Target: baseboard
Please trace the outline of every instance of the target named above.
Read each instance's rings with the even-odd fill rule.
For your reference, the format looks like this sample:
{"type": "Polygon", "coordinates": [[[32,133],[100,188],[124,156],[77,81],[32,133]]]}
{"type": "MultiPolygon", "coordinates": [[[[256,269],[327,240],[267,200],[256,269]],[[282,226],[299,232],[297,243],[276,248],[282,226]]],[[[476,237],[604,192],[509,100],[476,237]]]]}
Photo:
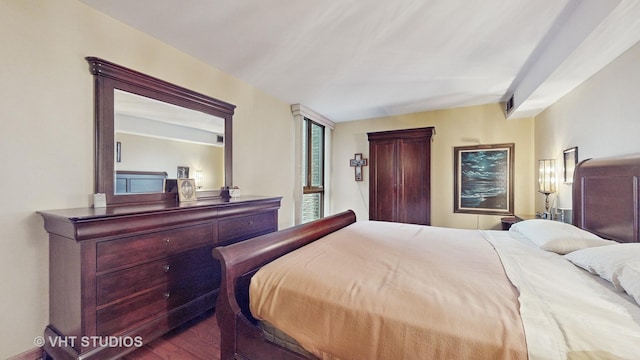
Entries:
{"type": "Polygon", "coordinates": [[[44,360],[43,351],[41,348],[33,348],[24,352],[9,358],[8,360],[44,360]]]}

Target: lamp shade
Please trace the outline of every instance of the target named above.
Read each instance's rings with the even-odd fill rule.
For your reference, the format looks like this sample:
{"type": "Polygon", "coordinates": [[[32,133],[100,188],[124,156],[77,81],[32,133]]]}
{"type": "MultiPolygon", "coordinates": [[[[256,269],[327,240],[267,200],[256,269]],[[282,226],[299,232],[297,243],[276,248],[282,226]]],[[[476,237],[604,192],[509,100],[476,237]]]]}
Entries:
{"type": "Polygon", "coordinates": [[[543,159],[539,161],[539,192],[546,194],[554,193],[556,190],[556,163],[555,159],[543,159]]]}
{"type": "Polygon", "coordinates": [[[197,190],[202,188],[204,184],[204,177],[203,170],[196,170],[195,175],[195,180],[197,190]]]}

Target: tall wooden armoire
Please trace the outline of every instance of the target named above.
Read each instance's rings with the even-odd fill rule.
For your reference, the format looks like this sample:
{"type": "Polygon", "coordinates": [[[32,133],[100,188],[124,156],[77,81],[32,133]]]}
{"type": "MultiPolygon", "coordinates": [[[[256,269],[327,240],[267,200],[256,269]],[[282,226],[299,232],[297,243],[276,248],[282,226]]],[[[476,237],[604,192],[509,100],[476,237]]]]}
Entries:
{"type": "Polygon", "coordinates": [[[369,191],[369,219],[374,220],[430,225],[430,150],[431,138],[435,131],[434,127],[420,128],[368,133],[370,162],[369,167],[370,180],[369,191]]]}

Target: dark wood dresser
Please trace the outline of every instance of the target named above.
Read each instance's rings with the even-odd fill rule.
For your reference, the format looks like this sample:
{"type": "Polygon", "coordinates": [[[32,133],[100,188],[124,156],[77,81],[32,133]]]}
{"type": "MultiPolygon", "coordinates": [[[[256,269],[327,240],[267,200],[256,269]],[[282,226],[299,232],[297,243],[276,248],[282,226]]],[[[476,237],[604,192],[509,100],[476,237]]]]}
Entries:
{"type": "Polygon", "coordinates": [[[106,359],[115,358],[146,343],[214,307],[220,284],[220,264],[211,256],[213,247],[241,241],[276,230],[281,197],[242,197],[229,200],[210,200],[187,203],[158,204],[44,211],[39,212],[44,219],[44,227],[49,234],[50,264],[50,322],[46,329],[44,350],[54,359],[106,359]]]}

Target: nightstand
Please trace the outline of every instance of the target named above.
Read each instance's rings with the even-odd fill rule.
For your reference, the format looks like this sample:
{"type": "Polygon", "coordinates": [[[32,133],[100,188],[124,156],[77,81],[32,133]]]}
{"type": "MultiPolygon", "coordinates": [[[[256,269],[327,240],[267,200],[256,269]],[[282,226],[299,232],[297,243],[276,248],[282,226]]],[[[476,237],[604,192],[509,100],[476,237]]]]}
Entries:
{"type": "Polygon", "coordinates": [[[501,217],[502,230],[509,230],[512,225],[517,222],[530,219],[533,219],[538,218],[534,215],[514,215],[516,216],[501,217]]]}

